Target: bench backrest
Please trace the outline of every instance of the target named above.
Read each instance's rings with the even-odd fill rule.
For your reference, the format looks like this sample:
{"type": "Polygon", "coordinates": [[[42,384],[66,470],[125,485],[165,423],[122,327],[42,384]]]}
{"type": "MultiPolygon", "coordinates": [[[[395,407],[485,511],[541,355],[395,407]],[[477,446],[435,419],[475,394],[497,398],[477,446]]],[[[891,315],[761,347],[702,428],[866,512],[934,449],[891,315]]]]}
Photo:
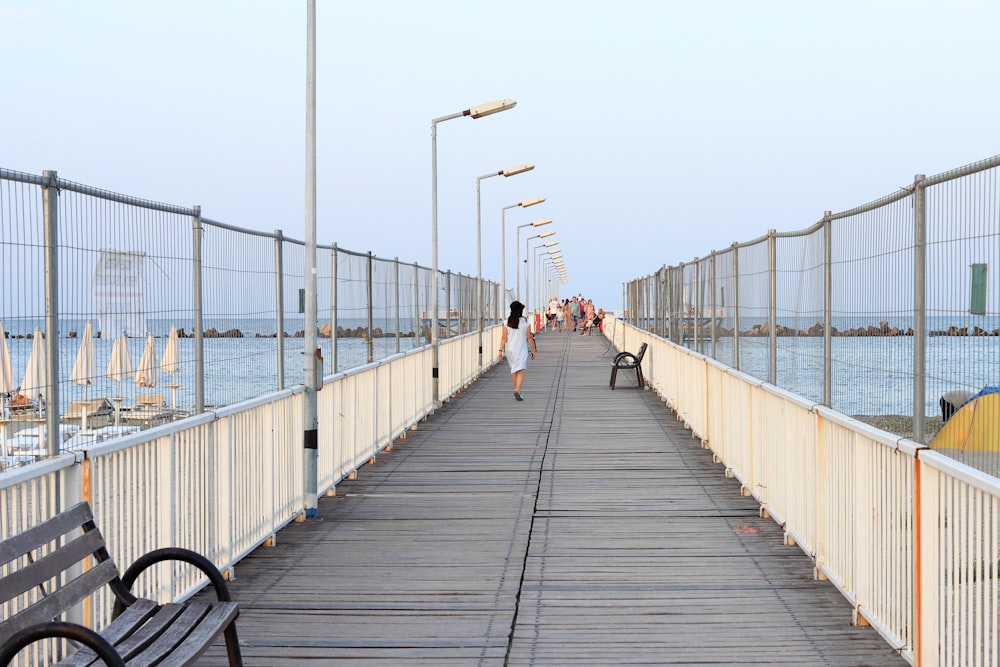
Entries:
{"type": "Polygon", "coordinates": [[[8,637],[27,626],[54,620],[95,591],[108,584],[116,588],[121,587],[118,571],[107,550],[102,536],[94,523],[91,509],[87,503],[81,503],[60,514],[19,534],[0,542],[0,622],[0,637],[8,637]]]}
{"type": "Polygon", "coordinates": [[[647,348],[647,343],[642,343],[638,351],[635,356],[636,362],[637,364],[641,362],[643,358],[645,352],[647,348]]]}

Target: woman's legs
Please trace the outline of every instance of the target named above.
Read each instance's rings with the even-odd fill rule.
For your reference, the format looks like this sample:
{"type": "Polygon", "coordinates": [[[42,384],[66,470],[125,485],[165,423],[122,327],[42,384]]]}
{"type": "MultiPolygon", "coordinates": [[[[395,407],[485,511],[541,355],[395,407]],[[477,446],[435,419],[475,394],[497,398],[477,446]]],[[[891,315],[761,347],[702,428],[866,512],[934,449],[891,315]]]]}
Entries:
{"type": "Polygon", "coordinates": [[[525,371],[523,369],[512,373],[512,380],[514,392],[519,394],[520,393],[525,371]]]}

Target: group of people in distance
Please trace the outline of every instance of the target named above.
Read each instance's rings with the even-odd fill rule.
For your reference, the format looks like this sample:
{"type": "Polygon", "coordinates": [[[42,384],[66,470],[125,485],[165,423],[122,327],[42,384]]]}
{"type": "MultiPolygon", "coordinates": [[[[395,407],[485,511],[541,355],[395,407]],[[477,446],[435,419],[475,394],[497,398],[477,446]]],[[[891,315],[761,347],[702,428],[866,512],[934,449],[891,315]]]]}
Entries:
{"type": "MultiPolygon", "coordinates": [[[[505,352],[510,367],[513,389],[513,396],[516,401],[524,401],[521,392],[528,359],[535,359],[536,349],[534,339],[527,319],[524,315],[525,305],[515,300],[510,306],[510,312],[502,332],[499,350],[499,359],[503,359],[505,352]]],[[[588,334],[595,325],[600,331],[603,324],[604,314],[603,308],[595,310],[591,299],[584,300],[582,295],[561,301],[554,296],[549,300],[546,311],[547,328],[553,331],[567,332],[571,322],[573,332],[579,331],[580,335],[588,334]]]]}
{"type": "Polygon", "coordinates": [[[590,333],[591,328],[596,326],[598,330],[602,330],[604,315],[603,309],[595,309],[591,299],[584,299],[582,294],[560,301],[557,297],[551,297],[547,304],[546,317],[546,326],[547,330],[563,332],[568,331],[571,323],[573,332],[579,331],[581,335],[590,333]]]}

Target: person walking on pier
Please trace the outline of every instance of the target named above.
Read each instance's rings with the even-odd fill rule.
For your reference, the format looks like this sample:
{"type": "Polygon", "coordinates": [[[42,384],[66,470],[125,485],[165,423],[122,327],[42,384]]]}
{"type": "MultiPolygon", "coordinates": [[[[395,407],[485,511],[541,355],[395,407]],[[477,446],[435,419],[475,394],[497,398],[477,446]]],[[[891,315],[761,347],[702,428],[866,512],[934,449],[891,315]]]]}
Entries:
{"type": "Polygon", "coordinates": [[[522,401],[521,390],[528,358],[534,359],[535,353],[535,344],[527,320],[523,315],[525,305],[515,300],[510,306],[510,314],[502,331],[499,354],[502,360],[506,347],[508,361],[511,371],[515,400],[522,401]]]}

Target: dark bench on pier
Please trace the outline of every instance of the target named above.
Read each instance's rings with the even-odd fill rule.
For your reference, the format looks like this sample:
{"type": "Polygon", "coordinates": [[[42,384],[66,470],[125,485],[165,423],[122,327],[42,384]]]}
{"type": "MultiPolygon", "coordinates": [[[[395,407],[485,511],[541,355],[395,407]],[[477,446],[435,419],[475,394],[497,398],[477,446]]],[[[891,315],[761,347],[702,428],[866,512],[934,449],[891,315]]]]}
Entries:
{"type": "Polygon", "coordinates": [[[636,353],[624,352],[619,353],[614,359],[613,364],[610,382],[611,391],[615,389],[616,377],[619,370],[635,370],[637,379],[637,387],[641,389],[644,387],[644,383],[641,365],[643,357],[648,346],[644,342],[636,353]]]}
{"type": "Polygon", "coordinates": [[[34,527],[0,542],[0,565],[7,573],[0,578],[0,607],[14,608],[10,615],[0,621],[0,665],[7,665],[23,649],[40,640],[63,638],[81,647],[57,664],[61,666],[103,664],[118,666],[133,665],[191,665],[220,635],[224,633],[230,667],[242,665],[235,624],[238,613],[237,603],[232,601],[225,579],[211,561],[196,552],[179,548],[158,549],[139,558],[122,576],[113,562],[87,503],[81,503],[34,527]],[[134,596],[129,590],[143,571],[161,561],[181,561],[199,569],[208,577],[219,601],[193,601],[163,604],[134,596]],[[67,612],[85,599],[103,590],[107,585],[114,599],[113,619],[100,632],[64,619],[67,612]],[[31,604],[11,603],[40,591],[40,596],[31,604]]]}

